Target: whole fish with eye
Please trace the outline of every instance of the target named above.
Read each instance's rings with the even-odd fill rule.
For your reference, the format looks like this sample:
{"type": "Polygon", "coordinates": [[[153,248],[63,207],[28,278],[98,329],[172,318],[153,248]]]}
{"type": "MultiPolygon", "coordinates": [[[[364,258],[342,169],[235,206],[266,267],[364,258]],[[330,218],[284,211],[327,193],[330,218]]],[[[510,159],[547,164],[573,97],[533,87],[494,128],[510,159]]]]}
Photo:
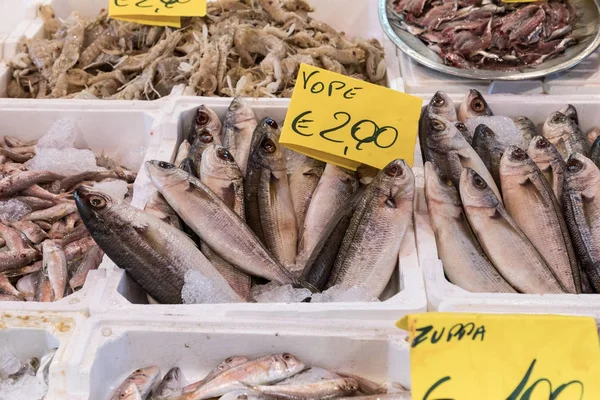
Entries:
{"type": "Polygon", "coordinates": [[[483,161],[474,149],[468,143],[452,123],[440,116],[430,113],[428,116],[429,119],[430,129],[427,139],[427,145],[433,158],[432,160],[438,167],[444,176],[448,177],[457,188],[459,186],[460,178],[463,168],[471,168],[478,172],[488,183],[498,198],[501,199],[501,194],[490,172],[483,161]]]}
{"type": "Polygon", "coordinates": [[[338,378],[332,379],[300,384],[278,385],[271,386],[263,385],[252,386],[251,389],[255,391],[272,397],[276,399],[285,400],[323,400],[345,396],[349,396],[357,392],[359,385],[355,379],[351,378],[338,378]]]}
{"type": "MultiPolygon", "coordinates": [[[[248,161],[251,151],[252,138],[257,125],[257,120],[252,108],[241,98],[235,97],[231,103],[226,114],[223,127],[223,146],[227,148],[232,154],[243,174],[246,175],[248,161]]],[[[273,128],[277,129],[277,125],[273,128]]]]}
{"type": "Polygon", "coordinates": [[[542,135],[553,144],[566,161],[572,153],[588,154],[590,146],[585,136],[580,129],[578,125],[574,123],[572,119],[559,112],[553,112],[546,120],[542,129],[542,135]]]}
{"type": "Polygon", "coordinates": [[[283,268],[263,246],[247,225],[216,195],[200,181],[169,163],[155,160],[146,162],[146,168],[151,180],[168,202],[187,225],[194,230],[201,240],[228,262],[249,274],[262,277],[283,284],[293,283],[293,280],[288,271],[283,268]]]}
{"type": "Polygon", "coordinates": [[[232,356],[224,360],[207,375],[201,381],[193,383],[187,386],[182,389],[182,393],[186,393],[195,391],[205,383],[210,382],[214,378],[220,374],[234,367],[245,363],[249,361],[248,357],[240,356],[232,356]]]}
{"type": "Polygon", "coordinates": [[[567,162],[565,189],[563,193],[563,200],[565,216],[577,254],[590,281],[596,291],[600,291],[600,170],[591,160],[575,152],[567,162]]]}
{"type": "Polygon", "coordinates": [[[499,142],[498,138],[494,131],[485,125],[481,124],[476,127],[472,144],[473,148],[481,158],[488,170],[491,174],[497,187],[501,187],[500,182],[500,175],[499,171],[500,167],[500,162],[506,146],[499,142]]]}
{"type": "Polygon", "coordinates": [[[466,167],[461,175],[459,192],[465,213],[475,235],[486,254],[499,272],[515,289],[522,293],[534,294],[553,293],[565,293],[560,284],[543,259],[531,243],[508,214],[486,181],[473,170],[466,167]]]}
{"type": "Polygon", "coordinates": [[[511,293],[516,292],[496,269],[485,254],[474,235],[465,215],[457,188],[453,185],[451,181],[442,179],[437,168],[432,163],[426,162],[425,167],[425,197],[427,204],[430,221],[435,235],[438,254],[443,263],[444,271],[451,283],[471,292],[496,293],[511,293]]]}
{"type": "Polygon", "coordinates": [[[233,301],[243,301],[225,280],[203,255],[185,233],[134,207],[123,201],[117,201],[105,194],[80,186],[74,193],[78,209],[83,221],[96,242],[102,249],[119,267],[124,268],[141,287],[156,300],[162,303],[178,304],[182,302],[181,291],[184,284],[184,273],[193,270],[201,274],[226,296],[233,301]]]}
{"type": "MultiPolygon", "coordinates": [[[[224,147],[217,145],[211,145],[206,149],[201,162],[201,181],[229,207],[233,211],[243,220],[245,220],[244,199],[244,186],[242,174],[232,155],[224,147]]],[[[218,271],[226,278],[230,285],[241,297],[246,299],[249,297],[251,286],[251,277],[247,274],[230,264],[213,251],[206,243],[201,243],[201,250],[218,271]]]]}
{"type": "Polygon", "coordinates": [[[297,225],[288,178],[285,157],[276,135],[267,131],[260,137],[249,159],[246,183],[258,186],[256,192],[256,200],[258,204],[258,209],[266,246],[283,266],[291,270],[295,263],[297,248],[297,225]]]}
{"type": "Polygon", "coordinates": [[[527,152],[531,159],[535,162],[537,166],[544,175],[551,186],[559,205],[562,208],[563,193],[565,178],[566,163],[556,148],[547,140],[541,136],[535,136],[530,143],[527,152]]]}
{"type": "Polygon", "coordinates": [[[412,214],[414,191],[414,176],[407,164],[402,160],[398,159],[391,162],[382,170],[365,190],[359,201],[343,240],[326,287],[337,285],[348,288],[360,286],[376,297],[380,296],[388,283],[397,264],[400,247],[405,234],[412,220],[412,214]]]}
{"type": "Polygon", "coordinates": [[[203,152],[210,144],[221,144],[221,133],[222,125],[220,120],[214,111],[205,105],[201,105],[195,112],[190,135],[190,141],[191,145],[188,157],[192,159],[196,176],[200,177],[200,167],[203,152]]]}
{"type": "Polygon", "coordinates": [[[437,91],[428,104],[422,108],[421,115],[419,121],[419,140],[423,158],[423,162],[430,161],[432,160],[427,145],[427,137],[429,130],[429,120],[427,117],[429,113],[440,115],[449,121],[454,122],[458,121],[455,106],[454,104],[447,94],[442,91],[437,91]]]}
{"type": "Polygon", "coordinates": [[[131,385],[134,385],[142,399],[146,399],[149,395],[155,383],[159,379],[160,373],[160,368],[153,366],[141,368],[134,371],[129,375],[115,391],[110,400],[120,400],[131,394],[132,390],[131,385]]]}
{"type": "Polygon", "coordinates": [[[532,243],[559,281],[567,293],[581,293],[581,288],[580,270],[565,221],[561,210],[550,185],[536,165],[523,150],[515,146],[510,146],[502,158],[500,170],[505,208],[518,226],[532,243]]]}
{"type": "Polygon", "coordinates": [[[460,104],[458,111],[458,120],[466,124],[467,120],[474,117],[487,116],[494,116],[493,112],[480,92],[474,89],[470,89],[466,96],[465,100],[460,104]]]}
{"type": "Polygon", "coordinates": [[[186,384],[186,381],[182,371],[179,367],[173,367],[167,372],[161,382],[157,386],[152,395],[152,399],[159,400],[166,400],[177,396],[181,394],[183,388],[186,384]]]}

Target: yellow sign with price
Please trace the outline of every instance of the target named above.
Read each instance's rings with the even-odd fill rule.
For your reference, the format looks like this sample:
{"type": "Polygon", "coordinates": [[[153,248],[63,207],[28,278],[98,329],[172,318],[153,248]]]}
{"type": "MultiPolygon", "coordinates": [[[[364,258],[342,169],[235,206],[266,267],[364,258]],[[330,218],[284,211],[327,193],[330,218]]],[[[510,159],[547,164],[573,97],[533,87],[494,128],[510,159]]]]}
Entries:
{"type": "Polygon", "coordinates": [[[600,347],[595,319],[588,317],[537,315],[509,315],[442,313],[426,313],[406,316],[396,324],[409,332],[412,393],[412,400],[600,400],[600,347]]]}
{"type": "Polygon", "coordinates": [[[206,0],[109,0],[109,15],[114,18],[127,21],[136,22],[143,24],[180,27],[180,17],[202,16],[206,15],[206,0]]]}
{"type": "Polygon", "coordinates": [[[422,100],[416,97],[308,65],[302,64],[300,68],[282,132],[280,142],[287,147],[317,159],[354,170],[362,163],[381,169],[394,159],[401,158],[412,166],[422,100]]]}

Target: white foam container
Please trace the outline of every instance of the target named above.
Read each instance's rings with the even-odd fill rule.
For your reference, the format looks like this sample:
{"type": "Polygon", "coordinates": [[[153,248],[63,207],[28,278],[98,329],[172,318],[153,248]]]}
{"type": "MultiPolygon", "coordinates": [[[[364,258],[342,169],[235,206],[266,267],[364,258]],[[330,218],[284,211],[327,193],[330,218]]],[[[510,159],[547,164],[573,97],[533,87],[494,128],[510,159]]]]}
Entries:
{"type": "Polygon", "coordinates": [[[300,358],[305,364],[357,375],[381,383],[385,381],[398,383],[410,388],[409,357],[409,344],[405,341],[406,333],[391,326],[383,330],[369,323],[348,325],[346,321],[312,321],[302,319],[277,321],[251,320],[242,323],[215,319],[203,320],[200,324],[197,318],[137,316],[121,317],[105,315],[90,318],[74,339],[64,358],[67,368],[67,399],[104,400],[135,369],[152,365],[160,367],[162,374],[174,366],[179,366],[188,382],[194,382],[201,379],[225,358],[235,355],[242,355],[253,358],[268,354],[288,352],[300,358]]]}
{"type": "MultiPolygon", "coordinates": [[[[416,193],[416,200],[414,217],[419,261],[423,268],[429,311],[444,311],[510,313],[542,313],[588,315],[600,318],[600,295],[594,294],[533,295],[525,294],[500,294],[470,293],[449,282],[444,275],[442,263],[438,258],[434,235],[429,220],[423,189],[423,173],[420,169],[419,188],[416,193]]],[[[527,96],[505,95],[489,95],[485,97],[495,115],[515,116],[525,115],[537,124],[543,123],[549,114],[558,110],[568,103],[574,105],[578,112],[580,124],[584,134],[594,127],[600,126],[600,98],[596,96],[544,96],[532,98],[527,96]]],[[[452,98],[458,107],[463,95],[452,98]]]]}
{"type": "Polygon", "coordinates": [[[46,353],[52,349],[58,348],[50,365],[49,386],[46,399],[51,400],[65,399],[67,383],[66,364],[65,354],[76,329],[83,323],[84,318],[81,314],[73,313],[38,312],[34,311],[26,312],[13,312],[3,311],[0,315],[0,352],[9,351],[19,358],[22,364],[32,357],[40,358],[46,353]]]}
{"type": "MultiPolygon", "coordinates": [[[[402,243],[399,259],[399,267],[394,273],[382,298],[387,299],[383,302],[367,303],[296,303],[292,304],[278,303],[260,304],[252,303],[186,305],[166,305],[146,304],[146,296],[139,286],[123,271],[111,263],[104,263],[101,267],[106,269],[106,285],[102,285],[104,292],[101,297],[94,298],[90,304],[91,314],[108,312],[112,315],[119,313],[134,315],[176,315],[217,316],[243,318],[296,318],[309,315],[318,318],[343,318],[361,320],[377,320],[384,321],[395,320],[408,313],[419,312],[426,310],[426,302],[421,270],[417,258],[414,230],[412,223],[402,243]]],[[[174,159],[176,146],[180,141],[191,125],[195,108],[204,103],[201,98],[187,98],[183,97],[171,103],[172,110],[165,112],[159,127],[155,130],[161,139],[161,146],[155,154],[157,159],[170,160],[174,159]]],[[[142,209],[148,198],[155,190],[143,167],[139,172],[134,187],[133,205],[142,209]]],[[[283,121],[287,109],[284,105],[265,105],[265,101],[255,100],[250,102],[258,119],[269,116],[278,121],[283,121]]],[[[222,118],[229,105],[229,99],[213,99],[205,104],[213,109],[222,118]]]]}
{"type": "MultiPolygon", "coordinates": [[[[395,46],[384,33],[379,22],[376,1],[354,0],[309,0],[316,10],[311,16],[326,23],[352,37],[361,37],[366,39],[375,38],[383,45],[386,56],[388,87],[397,90],[401,90],[400,81],[400,69],[395,46]]],[[[57,17],[64,20],[74,11],[78,11],[81,15],[91,18],[95,18],[101,9],[107,8],[107,0],[44,0],[43,3],[52,5],[57,17]]],[[[39,16],[30,20],[26,19],[22,22],[24,29],[16,30],[11,34],[12,44],[6,48],[3,59],[7,60],[14,56],[17,42],[21,35],[30,38],[41,36],[43,29],[43,23],[39,16]]],[[[0,67],[0,97],[6,97],[6,86],[10,77],[10,69],[0,67]]],[[[290,99],[261,99],[261,101],[274,101],[279,104],[288,106],[290,99]]],[[[179,93],[173,92],[170,96],[175,96],[179,93]]]]}
{"type": "Polygon", "coordinates": [[[417,63],[399,50],[398,55],[401,72],[400,90],[412,94],[421,96],[425,98],[429,97],[438,90],[442,90],[450,94],[460,94],[471,88],[476,89],[483,93],[494,94],[540,95],[544,94],[557,95],[584,95],[600,94],[600,48],[576,66],[568,70],[542,78],[512,82],[508,81],[486,81],[456,77],[431,70],[417,63]]]}
{"type": "MultiPolygon", "coordinates": [[[[135,171],[140,167],[141,156],[153,157],[159,146],[159,139],[152,129],[159,112],[150,105],[145,109],[141,109],[134,104],[121,103],[121,108],[108,108],[109,104],[94,103],[92,108],[89,102],[80,102],[60,101],[47,103],[46,107],[40,108],[33,101],[0,99],[0,136],[9,135],[24,139],[34,139],[46,134],[56,119],[64,117],[73,117],[82,133],[75,143],[77,147],[90,149],[97,153],[103,152],[121,162],[130,150],[139,154],[137,162],[127,166],[135,171]]],[[[58,301],[49,303],[35,302],[0,302],[0,310],[15,310],[75,311],[88,312],[89,298],[93,296],[97,284],[105,277],[106,270],[101,269],[90,272],[82,289],[58,301]]]]}
{"type": "Polygon", "coordinates": [[[16,45],[20,37],[24,35],[36,15],[36,2],[33,0],[21,0],[16,2],[8,0],[0,0],[0,60],[3,59],[4,50],[8,54],[14,54],[16,45]]]}

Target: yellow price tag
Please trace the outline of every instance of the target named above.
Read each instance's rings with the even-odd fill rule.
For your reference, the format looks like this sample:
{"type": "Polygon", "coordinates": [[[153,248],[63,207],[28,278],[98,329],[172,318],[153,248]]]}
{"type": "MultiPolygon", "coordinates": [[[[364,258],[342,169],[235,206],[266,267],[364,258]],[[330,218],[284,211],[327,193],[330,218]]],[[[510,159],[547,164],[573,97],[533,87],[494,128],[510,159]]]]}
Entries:
{"type": "Polygon", "coordinates": [[[397,326],[408,331],[411,345],[410,356],[412,395],[413,400],[542,400],[600,400],[600,347],[595,319],[588,317],[537,315],[509,315],[441,313],[426,313],[407,316],[398,322],[397,326]]]}
{"type": "Polygon", "coordinates": [[[173,17],[167,16],[163,17],[145,16],[135,16],[132,15],[128,16],[122,16],[112,17],[112,18],[124,21],[140,23],[145,25],[168,26],[177,28],[181,27],[180,17],[173,17]]]}
{"type": "Polygon", "coordinates": [[[362,163],[381,169],[394,159],[401,158],[412,166],[422,100],[416,97],[308,65],[302,64],[300,68],[280,140],[285,146],[314,158],[354,170],[362,163]]]}
{"type": "Polygon", "coordinates": [[[162,16],[183,17],[202,16],[206,15],[206,0],[109,0],[109,16],[125,16],[129,15],[162,16]]]}

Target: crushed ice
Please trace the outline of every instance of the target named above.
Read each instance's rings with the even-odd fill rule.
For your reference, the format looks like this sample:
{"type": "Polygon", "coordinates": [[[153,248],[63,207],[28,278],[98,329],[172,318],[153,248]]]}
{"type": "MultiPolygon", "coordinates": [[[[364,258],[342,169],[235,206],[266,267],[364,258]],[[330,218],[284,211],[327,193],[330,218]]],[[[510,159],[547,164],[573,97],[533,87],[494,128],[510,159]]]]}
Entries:
{"type": "Polygon", "coordinates": [[[14,374],[20,370],[21,366],[21,362],[12,352],[8,351],[3,351],[0,354],[0,378],[5,379],[10,375],[14,374]]]}
{"type": "Polygon", "coordinates": [[[4,350],[0,350],[0,399],[5,400],[42,399],[45,395],[48,388],[42,377],[36,377],[34,369],[27,365],[22,365],[19,359],[12,352],[4,350]]]}
{"type": "Polygon", "coordinates": [[[518,129],[511,118],[504,116],[483,116],[481,117],[474,117],[467,120],[466,125],[470,132],[475,132],[476,127],[481,124],[488,126],[496,135],[500,143],[506,146],[515,145],[527,150],[527,148],[523,138],[518,129]]]}
{"type": "Polygon", "coordinates": [[[205,278],[207,277],[197,270],[187,270],[184,276],[184,283],[181,295],[184,304],[206,304],[229,303],[233,302],[233,300],[212,284],[211,280],[205,278]]]}
{"type": "Polygon", "coordinates": [[[73,148],[75,141],[79,135],[79,131],[74,118],[65,117],[56,120],[49,130],[44,136],[40,138],[36,145],[36,152],[42,148],[47,148],[60,149],[73,148]]]}
{"type": "Polygon", "coordinates": [[[42,148],[37,150],[35,157],[31,159],[28,166],[30,170],[47,170],[62,175],[68,176],[90,171],[99,171],[104,169],[96,165],[96,158],[94,153],[90,150],[86,149],[66,148],[62,149],[50,148],[42,148]]]}
{"type": "Polygon", "coordinates": [[[260,303],[294,303],[301,302],[312,295],[311,294],[310,290],[302,288],[295,288],[290,285],[285,285],[281,286],[275,283],[271,282],[264,285],[257,285],[252,288],[250,297],[260,303]]]}
{"type": "Polygon", "coordinates": [[[96,182],[93,187],[94,189],[107,194],[114,198],[121,200],[124,199],[128,191],[128,185],[125,181],[118,179],[113,180],[105,180],[100,182],[96,182]]]}
{"type": "Polygon", "coordinates": [[[0,201],[0,220],[8,222],[12,222],[20,220],[24,216],[32,211],[30,207],[24,203],[15,199],[11,199],[7,200],[0,201]]]}
{"type": "Polygon", "coordinates": [[[359,286],[355,286],[348,288],[336,285],[321,293],[312,294],[312,303],[339,302],[377,302],[379,299],[363,288],[359,286]]]}

